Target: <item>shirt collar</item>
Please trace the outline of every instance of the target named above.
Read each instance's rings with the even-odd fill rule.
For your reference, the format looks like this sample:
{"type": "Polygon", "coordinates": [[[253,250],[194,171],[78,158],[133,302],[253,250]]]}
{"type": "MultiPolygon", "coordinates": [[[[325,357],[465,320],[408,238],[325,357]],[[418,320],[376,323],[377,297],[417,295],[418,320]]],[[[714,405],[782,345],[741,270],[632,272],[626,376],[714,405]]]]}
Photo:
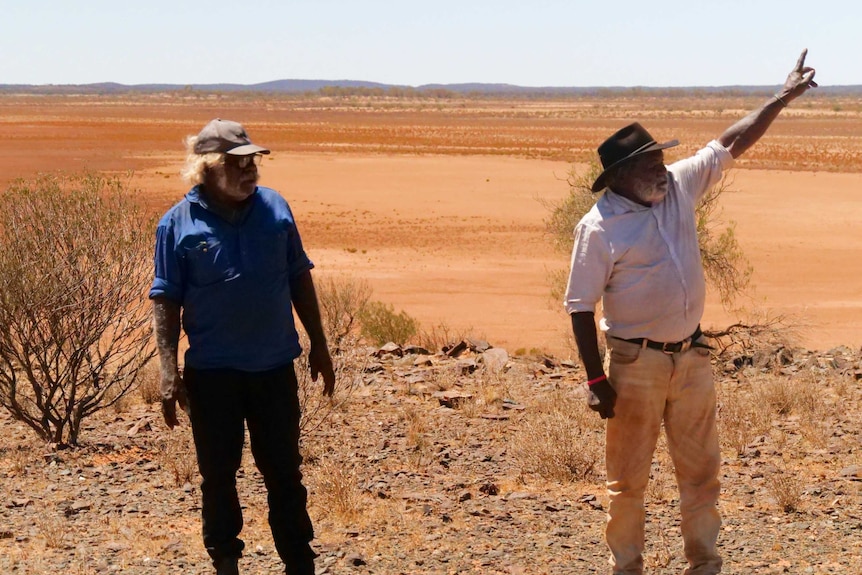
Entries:
{"type": "Polygon", "coordinates": [[[609,188],[603,193],[610,208],[617,215],[632,212],[639,212],[651,210],[653,207],[648,207],[633,201],[621,195],[614,192],[609,188]]]}

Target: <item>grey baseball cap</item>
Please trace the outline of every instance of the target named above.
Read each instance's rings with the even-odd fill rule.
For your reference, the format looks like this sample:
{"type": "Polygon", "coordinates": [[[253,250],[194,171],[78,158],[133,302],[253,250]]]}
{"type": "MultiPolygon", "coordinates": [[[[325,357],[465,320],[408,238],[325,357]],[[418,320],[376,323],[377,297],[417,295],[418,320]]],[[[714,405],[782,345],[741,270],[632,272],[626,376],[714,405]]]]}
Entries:
{"type": "Polygon", "coordinates": [[[269,154],[270,150],[252,143],[242,125],[236,122],[216,118],[207,124],[198,135],[194,148],[195,154],[220,153],[241,156],[256,154],[269,154]]]}

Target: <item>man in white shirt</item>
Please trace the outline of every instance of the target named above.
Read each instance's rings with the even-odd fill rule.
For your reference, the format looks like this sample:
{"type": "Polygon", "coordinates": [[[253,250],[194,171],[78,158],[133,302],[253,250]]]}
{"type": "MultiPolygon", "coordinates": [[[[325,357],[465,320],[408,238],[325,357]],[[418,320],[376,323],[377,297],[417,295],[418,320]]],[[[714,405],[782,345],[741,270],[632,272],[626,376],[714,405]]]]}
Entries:
{"type": "Polygon", "coordinates": [[[712,575],[721,572],[722,561],[715,548],[720,525],[718,510],[720,452],[716,427],[716,401],[708,346],[699,326],[704,307],[705,283],[696,233],[695,206],[704,193],[721,178],[721,173],[764,134],[782,109],[812,86],[815,70],[805,66],[805,50],[780,91],[766,103],[736,123],[692,157],[664,166],[662,150],[679,144],[676,140],[658,144],[640,124],[634,123],[619,130],[598,148],[603,170],[591,189],[606,192],[577,225],[565,302],[588,379],[589,406],[607,420],[606,452],[607,484],[610,497],[606,534],[614,575],[643,573],[644,493],[658,436],[663,422],[680,492],[681,527],[689,575],[712,575]],[[602,301],[601,327],[607,338],[610,366],[606,376],[598,346],[595,308],[602,301]]]}

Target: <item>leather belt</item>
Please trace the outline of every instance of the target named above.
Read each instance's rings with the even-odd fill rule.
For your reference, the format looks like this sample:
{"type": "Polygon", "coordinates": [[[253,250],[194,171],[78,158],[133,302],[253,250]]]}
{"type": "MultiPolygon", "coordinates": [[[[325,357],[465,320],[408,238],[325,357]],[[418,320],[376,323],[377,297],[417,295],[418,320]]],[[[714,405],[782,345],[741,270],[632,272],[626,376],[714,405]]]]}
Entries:
{"type": "Polygon", "coordinates": [[[703,334],[699,325],[694,333],[689,337],[681,341],[675,342],[657,342],[645,338],[623,339],[624,341],[636,344],[646,348],[658,350],[664,353],[669,354],[684,352],[693,347],[700,347],[712,349],[706,344],[696,342],[703,334]]]}

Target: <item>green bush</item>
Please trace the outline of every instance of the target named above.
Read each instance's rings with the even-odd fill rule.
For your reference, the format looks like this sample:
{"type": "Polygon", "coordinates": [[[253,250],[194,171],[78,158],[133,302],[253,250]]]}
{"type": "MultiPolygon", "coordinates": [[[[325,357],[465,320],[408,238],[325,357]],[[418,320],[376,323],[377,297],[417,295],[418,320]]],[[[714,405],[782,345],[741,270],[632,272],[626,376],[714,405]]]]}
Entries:
{"type": "Polygon", "coordinates": [[[361,333],[364,338],[377,345],[381,345],[390,342],[403,345],[418,333],[419,325],[416,320],[403,311],[396,314],[392,305],[388,305],[378,301],[371,301],[364,307],[359,316],[361,324],[361,333]]]}

